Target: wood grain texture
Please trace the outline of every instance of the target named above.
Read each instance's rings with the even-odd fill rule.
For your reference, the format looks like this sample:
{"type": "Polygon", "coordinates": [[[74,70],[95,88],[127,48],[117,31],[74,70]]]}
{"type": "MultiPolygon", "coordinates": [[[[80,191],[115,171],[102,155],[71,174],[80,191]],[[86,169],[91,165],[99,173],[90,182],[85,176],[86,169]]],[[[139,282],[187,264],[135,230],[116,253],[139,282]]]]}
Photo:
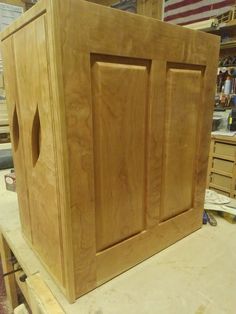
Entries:
{"type": "MultiPolygon", "coordinates": [[[[74,252],[74,262],[77,280],[81,282],[85,278],[85,274],[89,274],[87,285],[76,284],[76,290],[77,296],[89,289],[88,285],[95,286],[111,278],[122,271],[158,251],[178,239],[200,227],[206,175],[206,166],[209,143],[208,138],[201,138],[202,146],[199,145],[202,130],[209,135],[210,115],[212,111],[213,90],[212,85],[205,82],[209,75],[212,79],[215,75],[218,46],[218,40],[201,33],[191,32],[152,20],[144,19],[140,16],[125,13],[94,5],[85,2],[69,3],[60,2],[61,12],[65,13],[61,20],[62,66],[64,70],[64,78],[66,117],[68,128],[69,164],[74,166],[69,170],[71,181],[71,198],[73,206],[72,213],[74,252]],[[88,87],[93,86],[94,72],[90,75],[90,63],[91,55],[110,58],[120,57],[131,59],[130,64],[135,64],[135,60],[140,59],[148,60],[150,64],[150,75],[148,88],[147,129],[146,137],[147,145],[146,157],[147,159],[144,216],[146,227],[144,231],[112,246],[94,256],[96,251],[95,245],[98,235],[98,220],[104,220],[100,216],[93,222],[100,204],[96,197],[98,191],[96,182],[99,178],[96,171],[96,159],[97,145],[93,135],[100,138],[93,128],[98,122],[92,106],[94,91],[88,87]],[[202,85],[196,92],[201,100],[205,117],[200,114],[201,123],[197,124],[198,132],[195,141],[196,157],[194,183],[197,182],[192,191],[192,210],[177,216],[159,227],[160,219],[164,135],[165,100],[168,95],[165,88],[165,82],[167,62],[178,63],[180,67],[207,68],[202,79],[202,85]],[[150,249],[146,249],[144,243],[150,241],[150,249]],[[76,42],[75,38],[80,31],[80,41],[76,42]],[[207,92],[202,90],[203,82],[207,88],[207,92]],[[163,242],[158,243],[160,237],[164,237],[163,242]],[[209,48],[213,57],[209,58],[209,48]],[[80,221],[80,229],[76,221],[80,221]],[[80,173],[80,176],[73,175],[75,173],[80,173]],[[144,45],[143,38],[148,44],[144,45]],[[86,164],[82,157],[86,157],[86,164]],[[203,161],[198,163],[198,158],[203,161]],[[91,233],[86,233],[89,228],[91,233]],[[118,26],[120,31],[116,31],[118,26]],[[206,44],[210,41],[211,45],[206,44]]],[[[96,87],[97,93],[96,102],[103,100],[99,108],[106,110],[108,96],[98,83],[96,87]]],[[[110,74],[110,81],[111,87],[116,86],[119,75],[110,74]]],[[[108,134],[101,145],[113,145],[107,141],[108,134]]],[[[103,119],[104,125],[108,128],[108,121],[103,119]]],[[[117,90],[113,97],[115,102],[117,90]]],[[[101,74],[97,68],[97,75],[101,74]]],[[[105,229],[100,226],[100,231],[105,229]]]]}
{"type": "Polygon", "coordinates": [[[202,93],[202,74],[201,70],[181,69],[175,68],[174,65],[168,68],[166,80],[166,117],[165,126],[166,130],[164,160],[164,171],[162,191],[162,198],[161,220],[167,219],[187,210],[191,209],[193,205],[194,189],[195,182],[194,181],[196,168],[195,163],[197,148],[198,116],[202,106],[201,91],[202,93]]]}
{"type": "Polygon", "coordinates": [[[51,101],[48,72],[45,22],[43,15],[14,34],[14,40],[15,62],[19,95],[20,108],[22,123],[22,130],[24,141],[25,160],[27,167],[27,185],[29,189],[29,200],[31,211],[32,241],[32,245],[48,266],[59,282],[63,282],[61,246],[61,237],[60,208],[58,203],[57,176],[55,169],[54,138],[53,140],[51,109],[51,101]]]}
{"type": "Polygon", "coordinates": [[[58,187],[60,191],[59,195],[59,199],[61,210],[61,222],[63,258],[64,284],[62,288],[70,302],[72,302],[76,299],[75,290],[75,280],[73,252],[72,217],[70,203],[70,189],[69,170],[67,138],[64,93],[64,83],[62,79],[63,75],[62,63],[61,59],[62,55],[60,37],[60,22],[58,19],[60,12],[60,7],[55,5],[54,0],[52,0],[46,4],[48,4],[47,8],[48,44],[48,57],[50,76],[50,82],[52,101],[51,105],[52,107],[53,123],[55,143],[57,148],[55,152],[57,162],[58,180],[58,187]]]}
{"type": "Polygon", "coordinates": [[[56,300],[49,288],[38,273],[26,279],[26,282],[30,303],[29,303],[32,313],[39,314],[46,314],[50,313],[57,314],[61,314],[65,313],[64,311],[56,300]]]}
{"type": "MultiPolygon", "coordinates": [[[[11,260],[12,256],[11,250],[8,245],[3,235],[0,232],[0,251],[2,267],[3,273],[7,273],[13,271],[14,269],[12,264],[10,260],[11,260]]],[[[7,297],[10,305],[11,311],[13,311],[15,307],[19,305],[18,299],[17,296],[17,288],[15,278],[13,273],[12,275],[4,277],[4,280],[6,292],[7,297]]]]}
{"type": "MultiPolygon", "coordinates": [[[[163,0],[137,0],[136,8],[138,14],[154,18],[161,20],[163,19],[163,0]]],[[[90,2],[107,6],[111,6],[113,4],[118,2],[115,0],[100,0],[102,1],[96,0],[87,0],[90,2]]]]}
{"type": "Polygon", "coordinates": [[[31,220],[28,196],[28,187],[26,177],[26,169],[24,149],[23,127],[23,123],[21,118],[20,105],[18,95],[18,91],[16,77],[15,61],[14,50],[14,45],[13,40],[14,39],[10,38],[2,43],[1,50],[3,55],[4,61],[5,88],[6,92],[7,103],[9,120],[10,126],[11,138],[13,145],[13,150],[12,150],[14,162],[14,166],[17,179],[17,184],[16,186],[21,220],[24,227],[22,228],[23,232],[28,239],[32,242],[31,227],[31,220]]]}
{"type": "Polygon", "coordinates": [[[148,63],[143,65],[125,64],[126,59],[114,59],[113,62],[105,57],[98,58],[92,66],[92,87],[94,127],[94,146],[95,180],[96,207],[95,211],[96,229],[96,243],[97,251],[102,250],[131,236],[144,230],[145,178],[145,154],[146,146],[145,142],[148,77],[148,63]],[[131,92],[136,89],[136,93],[131,92]],[[139,154],[135,154],[138,150],[139,154]]]}
{"type": "Polygon", "coordinates": [[[2,41],[12,35],[16,45],[15,52],[20,103],[24,105],[25,131],[27,164],[31,165],[32,175],[28,175],[30,203],[35,213],[31,223],[39,253],[66,292],[67,297],[71,301],[201,227],[214,91],[214,83],[218,56],[219,40],[214,36],[163,23],[155,19],[151,19],[83,1],[51,1],[38,6],[25,17],[17,22],[2,34],[2,41]],[[36,56],[38,63],[26,62],[31,55],[36,56]],[[36,145],[32,156],[32,137],[36,145]],[[43,189],[39,181],[46,183],[47,189],[43,189]],[[176,184],[179,193],[171,193],[176,184]],[[49,211],[40,216],[46,206],[49,211]],[[34,80],[30,90],[25,88],[34,80]],[[35,136],[30,136],[32,129],[35,136]],[[45,237],[50,234],[50,241],[45,237]],[[40,195],[41,201],[36,202],[40,195]]]}
{"type": "Polygon", "coordinates": [[[158,19],[159,20],[163,20],[163,0],[137,0],[137,13],[143,15],[158,19]]]}

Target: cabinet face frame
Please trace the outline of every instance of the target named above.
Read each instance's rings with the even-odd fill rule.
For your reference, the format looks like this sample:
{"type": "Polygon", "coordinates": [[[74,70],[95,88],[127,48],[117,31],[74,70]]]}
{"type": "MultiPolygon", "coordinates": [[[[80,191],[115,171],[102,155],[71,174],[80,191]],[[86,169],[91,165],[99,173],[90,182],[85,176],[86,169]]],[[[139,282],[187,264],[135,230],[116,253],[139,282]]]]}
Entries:
{"type": "MultiPolygon", "coordinates": [[[[27,12],[2,34],[2,41],[44,13],[47,26],[48,60],[51,82],[53,127],[56,152],[56,160],[57,164],[61,227],[61,244],[64,262],[62,271],[64,280],[62,288],[71,301],[160,250],[200,227],[204,194],[209,143],[210,123],[213,106],[214,84],[215,71],[217,64],[218,40],[209,35],[170,25],[151,19],[114,10],[81,1],[72,1],[65,1],[41,1],[27,12]],[[98,94],[107,95],[106,85],[113,81],[113,86],[118,86],[117,77],[123,78],[127,75],[136,85],[140,82],[143,89],[139,94],[140,108],[136,121],[143,124],[143,145],[145,146],[137,166],[142,170],[137,180],[143,181],[143,204],[137,217],[131,215],[129,219],[137,218],[135,228],[124,233],[115,233],[113,243],[108,242],[112,228],[106,230],[106,234],[100,237],[99,225],[96,217],[99,197],[102,204],[110,202],[102,189],[98,190],[99,186],[109,186],[109,182],[104,184],[107,175],[106,168],[97,176],[102,160],[98,158],[106,153],[107,147],[99,145],[100,137],[107,127],[99,121],[99,115],[107,115],[106,109],[99,102],[98,94]],[[167,168],[174,171],[171,146],[167,144],[175,138],[172,129],[173,125],[181,130],[181,124],[172,120],[172,116],[178,114],[171,102],[176,99],[176,105],[181,107],[181,82],[186,82],[189,76],[192,83],[185,88],[185,99],[191,103],[186,122],[186,130],[191,129],[191,122],[199,133],[190,132],[190,136],[183,145],[195,142],[195,150],[189,151],[186,156],[195,171],[182,179],[192,182],[191,189],[185,189],[188,196],[187,205],[173,211],[172,204],[167,206],[168,198],[162,196],[175,181],[168,182],[167,168]],[[201,102],[201,111],[196,107],[197,101],[201,102]],[[161,184],[161,179],[166,175],[165,184],[161,184]],[[197,161],[193,160],[196,149],[197,161]],[[198,117],[192,118],[197,111],[198,117]],[[143,45],[143,39],[149,44],[143,45]],[[162,103],[168,104],[165,109],[162,103]],[[141,215],[146,216],[142,221],[141,215]]],[[[113,99],[116,106],[116,114],[125,109],[117,99],[113,99]]],[[[136,179],[136,168],[134,164],[131,179],[133,186],[136,179]]],[[[101,205],[100,212],[106,222],[106,208],[101,205]]],[[[125,85],[120,95],[126,98],[127,92],[125,85]]],[[[180,162],[178,168],[185,170],[185,164],[180,162]]],[[[119,136],[119,132],[113,135],[114,140],[119,136]]],[[[176,146],[179,158],[181,150],[176,146]]],[[[121,125],[116,122],[117,131],[121,125]]],[[[130,138],[134,138],[131,130],[130,138]]],[[[120,156],[123,154],[120,146],[120,156]]],[[[129,106],[133,106],[132,99],[129,106]]],[[[120,217],[119,224],[123,223],[120,217]]]]}

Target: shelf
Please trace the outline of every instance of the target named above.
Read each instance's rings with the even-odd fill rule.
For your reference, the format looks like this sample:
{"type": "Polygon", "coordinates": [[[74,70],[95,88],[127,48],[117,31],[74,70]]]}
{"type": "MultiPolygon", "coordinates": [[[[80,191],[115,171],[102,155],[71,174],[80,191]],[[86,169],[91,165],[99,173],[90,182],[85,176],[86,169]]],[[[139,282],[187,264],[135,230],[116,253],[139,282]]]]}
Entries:
{"type": "Polygon", "coordinates": [[[218,69],[225,68],[232,68],[236,69],[236,65],[229,65],[227,66],[218,66],[218,69]]]}
{"type": "Polygon", "coordinates": [[[218,96],[222,96],[220,95],[229,96],[235,96],[236,94],[235,93],[225,94],[221,92],[219,94],[219,92],[214,95],[218,96]]]}
{"type": "Polygon", "coordinates": [[[220,48],[223,49],[235,48],[236,46],[236,41],[229,41],[231,42],[227,42],[221,43],[220,48]]]}
{"type": "Polygon", "coordinates": [[[230,156],[222,155],[214,153],[212,155],[213,157],[225,160],[232,161],[234,162],[235,160],[235,158],[230,156]]]}

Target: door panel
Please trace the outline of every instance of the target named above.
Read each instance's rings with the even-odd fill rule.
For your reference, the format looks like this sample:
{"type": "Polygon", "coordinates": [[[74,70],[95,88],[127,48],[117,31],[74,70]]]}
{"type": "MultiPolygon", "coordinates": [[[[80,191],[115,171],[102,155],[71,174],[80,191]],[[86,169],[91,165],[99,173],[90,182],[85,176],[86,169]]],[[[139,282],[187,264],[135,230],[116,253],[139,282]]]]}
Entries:
{"type": "Polygon", "coordinates": [[[31,235],[31,221],[29,205],[28,198],[28,187],[26,177],[26,169],[25,156],[23,148],[24,145],[23,140],[23,123],[21,115],[20,106],[18,96],[16,77],[15,63],[14,50],[14,44],[13,39],[14,38],[10,37],[3,42],[2,43],[1,50],[3,55],[4,63],[4,69],[5,83],[6,95],[9,119],[13,155],[15,172],[16,173],[17,183],[16,185],[20,216],[22,225],[24,226],[23,231],[27,239],[32,240],[31,235]]]}
{"type": "Polygon", "coordinates": [[[165,158],[163,167],[163,180],[161,220],[165,220],[187,210],[193,208],[194,180],[196,173],[196,160],[199,107],[201,108],[202,97],[201,93],[202,85],[202,70],[188,69],[188,65],[186,68],[176,68],[172,66],[168,68],[166,80],[166,112],[165,125],[166,133],[164,147],[165,145],[165,158]]]}
{"type": "Polygon", "coordinates": [[[27,167],[27,179],[29,190],[29,201],[31,210],[32,240],[33,246],[50,269],[54,276],[61,282],[63,282],[61,243],[60,209],[58,201],[57,177],[55,151],[53,133],[53,125],[51,109],[51,102],[47,54],[46,27],[44,16],[41,16],[14,34],[14,41],[16,68],[20,108],[23,128],[25,159],[27,167]]]}
{"type": "Polygon", "coordinates": [[[95,211],[97,252],[98,252],[144,230],[145,200],[145,152],[146,144],[145,140],[147,99],[148,77],[148,62],[118,58],[98,57],[93,59],[92,70],[93,108],[94,124],[94,147],[96,207],[95,211]]]}

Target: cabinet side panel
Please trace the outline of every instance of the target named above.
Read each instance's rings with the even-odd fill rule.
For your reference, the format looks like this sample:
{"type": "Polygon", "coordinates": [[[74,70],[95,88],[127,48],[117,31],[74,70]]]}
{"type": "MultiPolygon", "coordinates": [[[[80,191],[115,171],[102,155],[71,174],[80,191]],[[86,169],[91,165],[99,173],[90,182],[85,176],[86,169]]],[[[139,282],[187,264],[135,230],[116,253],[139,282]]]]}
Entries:
{"type": "Polygon", "coordinates": [[[46,33],[46,28],[44,16],[41,16],[14,34],[15,52],[19,98],[21,106],[23,129],[23,134],[25,141],[25,145],[24,149],[27,168],[27,175],[31,213],[32,231],[33,246],[50,271],[59,282],[63,284],[63,268],[61,235],[60,218],[60,204],[58,201],[58,184],[55,153],[56,148],[54,139],[53,128],[50,88],[47,58],[46,33]]]}
{"type": "Polygon", "coordinates": [[[20,217],[22,226],[22,230],[27,239],[31,242],[32,241],[31,234],[31,223],[29,206],[28,195],[28,186],[26,178],[26,174],[25,159],[23,148],[23,136],[22,132],[23,128],[23,123],[18,98],[16,76],[16,72],[14,54],[14,46],[13,39],[14,38],[10,37],[3,41],[1,45],[1,50],[3,55],[4,65],[4,74],[6,94],[10,127],[14,165],[16,176],[17,181],[16,185],[19,207],[20,217]]]}
{"type": "Polygon", "coordinates": [[[196,168],[196,162],[198,123],[199,109],[201,102],[202,74],[200,70],[187,69],[169,68],[167,72],[166,103],[166,130],[164,160],[164,170],[161,220],[167,219],[192,208],[193,202],[196,168]]]}

